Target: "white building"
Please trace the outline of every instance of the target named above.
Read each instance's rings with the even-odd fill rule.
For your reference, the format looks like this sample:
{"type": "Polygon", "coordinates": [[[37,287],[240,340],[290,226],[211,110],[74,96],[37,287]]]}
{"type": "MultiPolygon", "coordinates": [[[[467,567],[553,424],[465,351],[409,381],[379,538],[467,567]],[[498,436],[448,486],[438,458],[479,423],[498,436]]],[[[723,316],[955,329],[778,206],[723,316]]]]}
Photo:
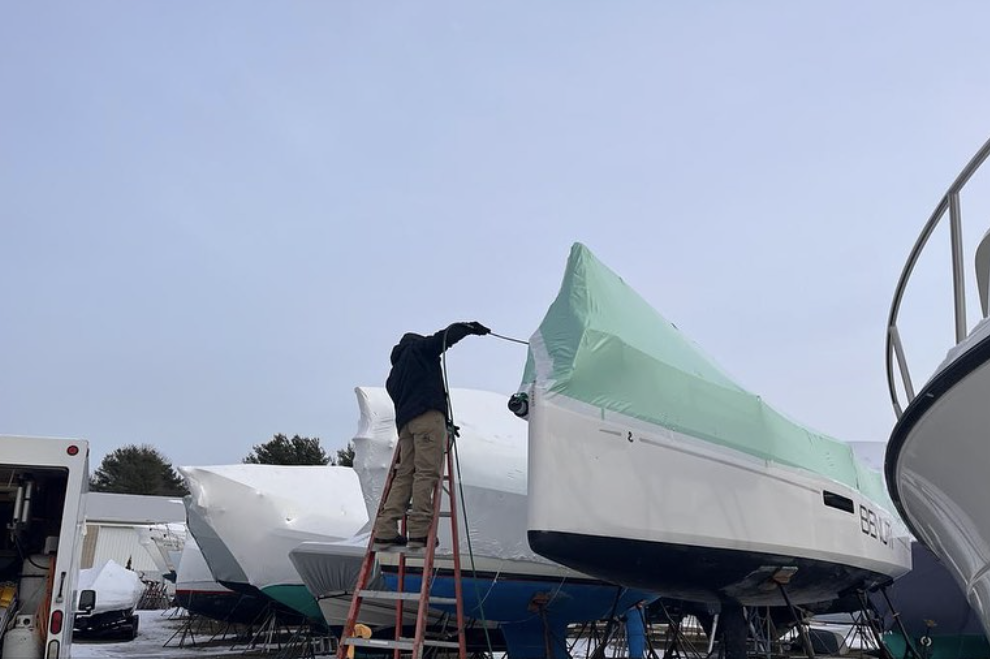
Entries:
{"type": "Polygon", "coordinates": [[[161,559],[152,555],[156,550],[153,544],[150,548],[141,542],[141,529],[156,525],[172,524],[185,526],[185,507],[181,498],[91,492],[86,497],[86,534],[83,544],[81,568],[97,566],[109,559],[157,581],[162,575],[161,559]]]}

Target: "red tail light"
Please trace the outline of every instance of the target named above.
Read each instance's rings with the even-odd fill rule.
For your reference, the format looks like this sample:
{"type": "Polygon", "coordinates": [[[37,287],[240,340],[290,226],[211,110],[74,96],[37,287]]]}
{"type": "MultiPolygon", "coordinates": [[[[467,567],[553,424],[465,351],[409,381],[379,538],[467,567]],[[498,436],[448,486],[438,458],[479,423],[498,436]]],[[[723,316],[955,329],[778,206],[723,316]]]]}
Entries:
{"type": "Polygon", "coordinates": [[[52,612],[49,629],[51,634],[58,634],[62,631],[63,617],[63,612],[60,610],[56,610],[52,612]]]}
{"type": "Polygon", "coordinates": [[[76,456],[79,452],[79,447],[76,445],[69,445],[66,450],[68,455],[71,456],[76,456]]]}

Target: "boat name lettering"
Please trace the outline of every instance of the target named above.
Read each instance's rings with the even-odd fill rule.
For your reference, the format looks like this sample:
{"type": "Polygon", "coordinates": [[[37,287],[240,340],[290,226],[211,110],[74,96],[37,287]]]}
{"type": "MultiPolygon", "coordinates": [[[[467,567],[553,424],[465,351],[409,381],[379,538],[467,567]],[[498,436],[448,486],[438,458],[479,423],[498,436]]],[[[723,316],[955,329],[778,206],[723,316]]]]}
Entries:
{"type": "Polygon", "coordinates": [[[860,503],[861,531],[867,535],[877,539],[885,545],[889,545],[892,525],[890,521],[886,519],[880,518],[876,512],[860,503]]]}

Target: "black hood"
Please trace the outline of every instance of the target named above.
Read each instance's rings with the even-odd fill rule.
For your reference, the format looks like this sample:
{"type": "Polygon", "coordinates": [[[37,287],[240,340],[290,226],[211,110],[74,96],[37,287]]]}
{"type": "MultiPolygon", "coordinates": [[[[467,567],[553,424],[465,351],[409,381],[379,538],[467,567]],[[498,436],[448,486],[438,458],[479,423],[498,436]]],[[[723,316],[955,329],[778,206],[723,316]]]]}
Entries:
{"type": "Polygon", "coordinates": [[[419,340],[424,339],[424,336],[416,333],[405,333],[400,341],[392,350],[390,357],[391,364],[394,366],[401,355],[409,345],[419,340]]]}

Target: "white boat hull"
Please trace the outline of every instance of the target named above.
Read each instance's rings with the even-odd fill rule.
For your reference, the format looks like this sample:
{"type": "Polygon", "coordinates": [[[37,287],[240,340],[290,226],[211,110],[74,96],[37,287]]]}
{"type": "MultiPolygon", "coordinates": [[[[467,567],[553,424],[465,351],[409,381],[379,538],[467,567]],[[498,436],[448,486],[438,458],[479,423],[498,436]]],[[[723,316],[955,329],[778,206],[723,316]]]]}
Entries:
{"type": "Polygon", "coordinates": [[[990,636],[990,482],[987,475],[990,457],[990,338],[986,338],[955,354],[952,359],[925,387],[900,419],[888,446],[886,470],[892,496],[915,535],[940,557],[958,583],[970,604],[980,614],[985,632],[990,636]]]}
{"type": "Polygon", "coordinates": [[[793,572],[785,589],[794,603],[817,603],[836,599],[846,590],[888,582],[910,570],[910,549],[906,531],[894,515],[849,487],[808,471],[783,466],[615,413],[605,412],[563,397],[545,398],[535,391],[529,414],[529,539],[534,551],[589,575],[689,600],[716,601],[727,598],[749,605],[782,605],[782,595],[771,578],[793,572]],[[845,508],[826,505],[824,492],[830,492],[845,508]]]}

